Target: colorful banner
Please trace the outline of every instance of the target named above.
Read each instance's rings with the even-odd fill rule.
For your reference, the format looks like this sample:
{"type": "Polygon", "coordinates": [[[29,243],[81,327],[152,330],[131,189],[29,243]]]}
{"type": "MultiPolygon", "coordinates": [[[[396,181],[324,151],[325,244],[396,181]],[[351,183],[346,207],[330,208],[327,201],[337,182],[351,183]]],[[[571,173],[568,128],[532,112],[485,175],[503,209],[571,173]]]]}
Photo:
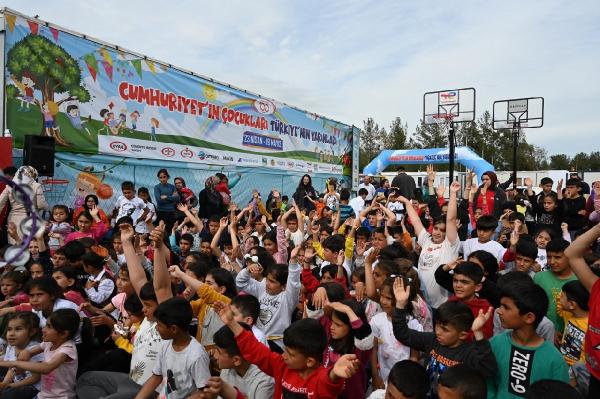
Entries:
{"type": "Polygon", "coordinates": [[[6,33],[6,124],[15,139],[16,148],[22,148],[25,134],[36,134],[55,137],[58,151],[88,154],[100,154],[248,167],[256,166],[307,172],[320,171],[347,175],[351,174],[354,134],[350,126],[270,100],[198,77],[132,54],[67,33],[59,34],[59,30],[17,16],[16,20],[6,19],[10,26],[6,33]]]}

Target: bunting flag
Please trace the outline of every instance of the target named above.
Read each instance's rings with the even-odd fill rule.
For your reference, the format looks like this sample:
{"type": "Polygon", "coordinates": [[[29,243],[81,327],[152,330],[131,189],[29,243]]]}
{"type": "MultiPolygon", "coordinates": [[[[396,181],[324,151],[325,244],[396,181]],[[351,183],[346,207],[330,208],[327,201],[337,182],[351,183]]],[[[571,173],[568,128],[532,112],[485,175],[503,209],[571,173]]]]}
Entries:
{"type": "Polygon", "coordinates": [[[142,69],[141,60],[139,59],[133,59],[135,60],[131,60],[131,63],[134,68],[141,79],[142,77],[142,69]]]}
{"type": "Polygon", "coordinates": [[[5,14],[5,18],[7,22],[8,26],[10,32],[13,32],[16,21],[16,16],[14,15],[9,14],[5,14]]]}
{"type": "Polygon", "coordinates": [[[94,81],[96,80],[96,77],[98,68],[97,61],[93,53],[92,53],[85,55],[83,58],[94,81]]]}
{"type": "Polygon", "coordinates": [[[113,63],[112,58],[110,55],[110,53],[104,48],[102,48],[99,50],[101,55],[105,62],[106,61],[112,68],[113,63]]]}
{"type": "Polygon", "coordinates": [[[156,74],[156,70],[154,62],[150,60],[146,60],[146,62],[150,70],[153,74],[156,74]]]}
{"type": "Polygon", "coordinates": [[[31,32],[33,35],[37,35],[38,34],[39,24],[33,21],[27,20],[29,21],[27,21],[30,28],[31,32]]]}
{"type": "Polygon", "coordinates": [[[117,49],[118,56],[124,59],[125,59],[125,52],[123,50],[119,49],[117,49]]]}
{"type": "Polygon", "coordinates": [[[52,34],[55,41],[55,42],[59,42],[58,41],[59,32],[58,29],[54,28],[51,27],[50,30],[52,34]]]}
{"type": "Polygon", "coordinates": [[[160,68],[165,72],[168,70],[168,66],[163,64],[160,64],[160,68]]]}
{"type": "Polygon", "coordinates": [[[112,82],[113,72],[113,66],[105,60],[102,60],[101,62],[107,75],[108,76],[110,81],[112,82]]]}

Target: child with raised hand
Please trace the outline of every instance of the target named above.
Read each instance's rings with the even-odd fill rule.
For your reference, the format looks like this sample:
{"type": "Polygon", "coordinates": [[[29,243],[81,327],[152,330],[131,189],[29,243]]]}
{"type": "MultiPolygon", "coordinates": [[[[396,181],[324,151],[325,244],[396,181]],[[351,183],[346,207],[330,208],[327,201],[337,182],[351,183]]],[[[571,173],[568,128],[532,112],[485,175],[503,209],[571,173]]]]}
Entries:
{"type": "MultiPolygon", "coordinates": [[[[198,298],[190,302],[194,316],[198,321],[198,326],[202,327],[197,329],[196,338],[199,342],[204,344],[208,343],[212,344],[212,334],[205,336],[209,331],[213,333],[222,326],[219,319],[212,320],[212,311],[211,307],[214,302],[218,300],[227,303],[231,302],[231,297],[224,295],[227,289],[225,286],[219,286],[215,284],[210,285],[205,282],[196,279],[187,273],[182,271],[179,267],[174,265],[169,267],[169,271],[170,275],[182,281],[190,291],[196,293],[198,298]],[[214,326],[208,326],[212,323],[214,326]]],[[[223,269],[226,274],[228,272],[223,269]]],[[[231,288],[235,289],[235,285],[231,288]]],[[[214,279],[211,279],[214,284],[214,279]]]]}
{"type": "Polygon", "coordinates": [[[85,211],[80,213],[77,219],[77,226],[79,230],[69,233],[64,241],[65,243],[85,237],[90,237],[97,243],[106,233],[108,228],[100,218],[98,214],[100,210],[99,206],[94,205],[89,212],[85,211]],[[92,222],[96,222],[95,226],[92,226],[92,222]]]}
{"type": "Polygon", "coordinates": [[[209,366],[209,357],[201,344],[188,334],[188,328],[193,316],[191,307],[185,298],[175,297],[166,300],[159,304],[154,314],[157,321],[157,329],[163,341],[158,350],[157,360],[153,368],[151,375],[137,394],[135,399],[145,399],[151,397],[157,389],[160,397],[179,399],[186,398],[205,386],[210,375],[209,366]]]}
{"type": "Polygon", "coordinates": [[[456,225],[457,209],[457,194],[461,185],[457,182],[453,182],[450,187],[450,194],[447,214],[445,219],[441,218],[434,219],[432,234],[428,233],[416,211],[408,199],[402,197],[398,198],[404,205],[410,221],[414,228],[417,236],[417,242],[422,249],[420,254],[418,268],[419,280],[427,302],[431,307],[435,309],[442,305],[448,298],[448,291],[438,285],[435,279],[435,271],[440,265],[449,263],[457,258],[460,242],[456,225]]]}
{"type": "Polygon", "coordinates": [[[426,362],[428,372],[432,382],[432,396],[436,397],[437,379],[448,367],[460,363],[464,363],[471,367],[481,371],[484,376],[493,376],[497,370],[496,361],[489,342],[485,339],[482,329],[492,316],[493,308],[489,308],[487,312],[480,311],[475,319],[471,310],[466,304],[459,302],[445,302],[438,310],[435,326],[435,333],[421,332],[410,329],[407,324],[407,312],[406,308],[410,300],[411,287],[405,285],[403,279],[397,277],[394,283],[394,295],[397,303],[392,318],[394,336],[402,343],[416,350],[429,354],[429,358],[426,362]],[[473,332],[474,342],[466,342],[469,330],[473,332]]]}
{"type": "Polygon", "coordinates": [[[0,361],[0,367],[16,368],[35,373],[42,374],[40,393],[36,396],[40,399],[55,398],[76,399],[75,389],[78,360],[77,349],[73,340],[79,328],[80,318],[77,312],[71,309],[60,309],[55,311],[48,317],[47,322],[43,330],[43,342],[29,349],[23,349],[20,353],[17,361],[0,361]],[[43,362],[29,361],[32,357],[43,352],[43,362]]]}
{"type": "Polygon", "coordinates": [[[216,302],[214,307],[224,324],[228,326],[233,333],[242,356],[251,363],[259,367],[264,373],[273,377],[275,381],[274,398],[291,397],[301,392],[307,397],[330,399],[337,398],[343,388],[345,379],[352,377],[361,365],[355,354],[342,355],[330,368],[323,367],[321,363],[327,343],[324,329],[316,319],[302,319],[292,324],[285,330],[284,335],[285,353],[281,354],[273,352],[256,340],[251,332],[246,330],[238,323],[234,321],[232,312],[230,307],[220,302],[216,302]]]}
{"type": "Polygon", "coordinates": [[[600,397],[600,281],[600,277],[589,267],[584,258],[584,256],[600,237],[600,224],[596,224],[585,233],[580,236],[566,249],[564,253],[568,260],[572,270],[590,294],[589,302],[589,326],[585,338],[585,343],[586,365],[591,374],[589,383],[588,398],[596,398],[600,397]]]}
{"type": "Polygon", "coordinates": [[[553,379],[569,383],[568,368],[560,353],[554,346],[552,342],[545,341],[535,330],[546,313],[549,302],[542,288],[534,283],[527,282],[514,282],[508,285],[502,285],[501,294],[501,305],[497,312],[503,328],[512,330],[494,336],[490,341],[498,366],[496,373],[488,379],[488,398],[516,398],[526,396],[529,386],[538,380],[553,379]]]}
{"type": "MultiPolygon", "coordinates": [[[[15,361],[22,351],[27,350],[39,345],[39,318],[34,314],[30,312],[17,312],[9,316],[6,334],[7,347],[3,359],[5,361],[15,361]]],[[[40,377],[38,373],[32,373],[28,371],[24,373],[16,373],[14,369],[9,369],[0,385],[0,395],[2,398],[13,399],[21,398],[26,399],[35,398],[40,389],[40,377]]],[[[38,362],[44,360],[43,356],[37,355],[32,358],[32,361],[38,362]]]]}
{"type": "MultiPolygon", "coordinates": [[[[374,337],[373,344],[373,349],[371,353],[371,363],[372,383],[374,389],[384,389],[390,371],[397,362],[408,359],[418,362],[419,356],[418,351],[412,349],[404,345],[394,337],[392,322],[392,316],[396,301],[393,290],[394,278],[390,277],[385,279],[380,289],[379,303],[383,311],[374,315],[370,322],[374,337]]],[[[412,304],[417,291],[413,289],[411,295],[407,308],[409,314],[408,327],[416,331],[422,331],[423,328],[418,321],[410,316],[413,309],[412,304]]],[[[411,284],[406,277],[400,277],[406,280],[407,285],[411,284]]]]}
{"type": "Polygon", "coordinates": [[[253,279],[247,267],[236,276],[236,282],[238,289],[252,295],[256,296],[261,304],[261,315],[256,324],[268,338],[271,349],[282,351],[282,344],[283,332],[289,325],[292,312],[297,305],[301,286],[300,279],[301,268],[296,257],[301,247],[295,247],[291,253],[289,266],[284,264],[273,264],[266,268],[266,279],[260,282],[253,279]]]}
{"type": "MultiPolygon", "coordinates": [[[[238,391],[243,397],[259,399],[269,399],[273,398],[274,384],[273,378],[265,374],[255,365],[251,363],[243,357],[237,344],[232,331],[226,326],[224,326],[214,334],[214,341],[216,345],[216,349],[213,355],[217,361],[217,365],[220,370],[221,385],[219,392],[223,398],[237,398],[238,391]],[[233,389],[233,396],[226,396],[233,389]]],[[[239,324],[246,329],[250,329],[247,325],[239,324]]]]}
{"type": "Polygon", "coordinates": [[[359,304],[353,300],[345,300],[341,302],[332,302],[327,305],[332,308],[330,334],[329,342],[323,357],[323,366],[328,367],[334,364],[340,356],[347,354],[355,354],[357,358],[360,362],[360,366],[357,372],[345,382],[344,389],[338,397],[341,398],[353,398],[360,399],[364,398],[367,379],[365,370],[367,366],[373,346],[373,337],[371,328],[365,317],[359,304]]]}
{"type": "Polygon", "coordinates": [[[165,225],[162,221],[150,234],[150,238],[154,246],[154,281],[148,281],[141,260],[144,254],[136,253],[134,246],[134,230],[131,224],[119,224],[124,249],[132,285],[143,305],[144,318],[136,334],[136,338],[134,342],[129,375],[122,373],[113,372],[93,371],[82,374],[77,383],[77,392],[79,397],[92,398],[109,396],[118,393],[133,396],[139,391],[141,386],[150,378],[157,358],[157,347],[160,347],[162,340],[157,329],[157,324],[154,314],[158,304],[172,297],[171,283],[167,266],[167,260],[169,253],[163,241],[165,225]]]}

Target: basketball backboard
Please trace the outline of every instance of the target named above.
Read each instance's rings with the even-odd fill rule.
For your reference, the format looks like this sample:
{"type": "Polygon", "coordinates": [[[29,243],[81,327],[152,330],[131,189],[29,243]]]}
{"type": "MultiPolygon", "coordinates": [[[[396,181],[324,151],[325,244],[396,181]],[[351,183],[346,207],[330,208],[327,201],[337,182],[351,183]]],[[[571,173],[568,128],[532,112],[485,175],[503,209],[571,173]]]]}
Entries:
{"type": "Polygon", "coordinates": [[[449,119],[453,122],[467,122],[475,120],[475,108],[476,92],[474,88],[457,89],[428,92],[424,94],[423,109],[423,122],[428,125],[439,124],[447,124],[449,119]]]}
{"type": "Polygon", "coordinates": [[[544,112],[544,97],[531,97],[529,98],[521,98],[495,101],[493,104],[493,125],[494,129],[533,128],[539,128],[543,126],[544,112]]]}

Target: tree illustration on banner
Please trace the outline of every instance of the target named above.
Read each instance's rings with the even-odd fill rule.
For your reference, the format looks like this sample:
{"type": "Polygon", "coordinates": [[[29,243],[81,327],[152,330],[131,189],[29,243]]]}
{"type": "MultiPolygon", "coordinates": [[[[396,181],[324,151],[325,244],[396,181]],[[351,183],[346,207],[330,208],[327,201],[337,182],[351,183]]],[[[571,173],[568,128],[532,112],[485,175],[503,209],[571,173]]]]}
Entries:
{"type": "Polygon", "coordinates": [[[28,35],[9,50],[7,56],[7,67],[14,85],[7,85],[7,93],[9,97],[22,99],[28,107],[30,104],[39,107],[43,120],[41,135],[53,136],[58,144],[69,148],[71,144],[63,139],[60,133],[60,127],[56,124],[55,117],[61,104],[68,101],[77,101],[81,103],[90,102],[90,92],[83,86],[80,67],[75,59],[61,47],[41,35],[28,35]],[[55,95],[65,95],[59,100],[55,102],[55,95]]]}

